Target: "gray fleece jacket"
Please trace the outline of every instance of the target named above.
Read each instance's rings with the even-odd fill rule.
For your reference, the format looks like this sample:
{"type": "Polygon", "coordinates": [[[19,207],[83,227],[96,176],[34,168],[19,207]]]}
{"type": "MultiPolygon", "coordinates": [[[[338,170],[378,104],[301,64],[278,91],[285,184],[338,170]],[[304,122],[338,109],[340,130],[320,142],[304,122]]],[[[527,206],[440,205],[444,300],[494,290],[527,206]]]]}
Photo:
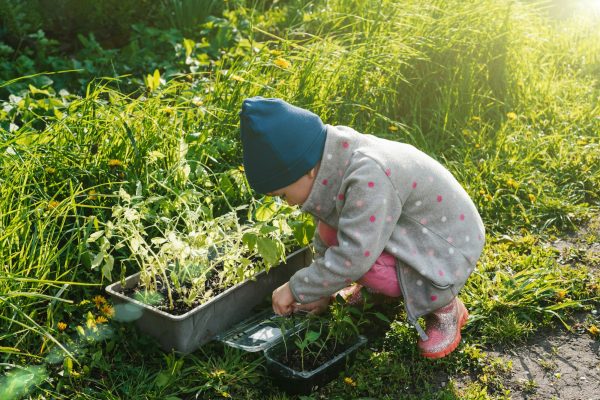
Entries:
{"type": "Polygon", "coordinates": [[[308,303],[330,295],[352,283],[366,273],[384,250],[397,258],[397,273],[409,321],[414,324],[422,337],[427,338],[415,320],[449,303],[457,294],[474,268],[484,246],[485,230],[477,209],[468,195],[456,179],[439,163],[413,146],[359,133],[349,127],[327,125],[327,137],[319,170],[312,190],[302,208],[338,231],[339,246],[326,247],[317,233],[314,238],[316,254],[312,264],[295,273],[290,280],[290,288],[296,300],[301,303],[308,303]]]}

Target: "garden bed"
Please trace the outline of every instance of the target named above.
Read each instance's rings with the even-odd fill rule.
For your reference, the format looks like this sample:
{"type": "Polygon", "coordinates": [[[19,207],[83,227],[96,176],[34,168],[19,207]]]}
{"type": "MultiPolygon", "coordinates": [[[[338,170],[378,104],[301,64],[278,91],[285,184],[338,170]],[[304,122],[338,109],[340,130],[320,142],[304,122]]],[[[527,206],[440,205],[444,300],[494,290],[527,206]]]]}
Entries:
{"type": "Polygon", "coordinates": [[[168,351],[173,349],[185,353],[193,351],[203,344],[211,340],[214,336],[251,315],[254,308],[270,296],[273,290],[288,280],[297,270],[306,266],[310,259],[310,255],[307,249],[301,249],[288,256],[285,263],[272,268],[268,272],[261,272],[252,280],[247,280],[226,290],[192,310],[180,315],[174,315],[130,297],[125,293],[137,285],[139,278],[139,273],[126,278],[124,287],[120,281],[109,286],[105,289],[112,297],[115,304],[115,319],[123,321],[134,321],[138,329],[156,338],[163,350],[168,351]]]}

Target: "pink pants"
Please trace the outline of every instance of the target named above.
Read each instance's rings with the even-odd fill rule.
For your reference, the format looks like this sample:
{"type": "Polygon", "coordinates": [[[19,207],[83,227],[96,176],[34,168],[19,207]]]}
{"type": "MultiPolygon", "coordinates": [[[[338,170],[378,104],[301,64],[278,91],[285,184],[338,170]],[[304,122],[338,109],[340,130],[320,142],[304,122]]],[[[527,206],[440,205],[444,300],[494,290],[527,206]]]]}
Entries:
{"type": "MultiPolygon", "coordinates": [[[[397,277],[396,268],[396,259],[390,254],[384,251],[376,260],[369,270],[357,282],[375,292],[391,297],[397,297],[402,296],[397,277]]],[[[318,226],[318,233],[323,242],[328,246],[338,246],[337,233],[335,229],[320,220],[318,226]]]]}

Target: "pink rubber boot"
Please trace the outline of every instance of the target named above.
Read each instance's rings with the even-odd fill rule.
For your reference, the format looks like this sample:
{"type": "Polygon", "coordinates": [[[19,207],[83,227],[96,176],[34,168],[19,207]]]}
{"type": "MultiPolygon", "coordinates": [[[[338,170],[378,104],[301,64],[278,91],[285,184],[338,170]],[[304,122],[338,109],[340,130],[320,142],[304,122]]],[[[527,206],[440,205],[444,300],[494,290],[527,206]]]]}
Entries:
{"type": "Polygon", "coordinates": [[[418,345],[422,356],[434,359],[441,358],[449,354],[455,350],[461,339],[461,329],[466,323],[469,315],[466,308],[460,299],[456,297],[447,305],[425,316],[426,326],[427,342],[419,338],[418,345]]]}

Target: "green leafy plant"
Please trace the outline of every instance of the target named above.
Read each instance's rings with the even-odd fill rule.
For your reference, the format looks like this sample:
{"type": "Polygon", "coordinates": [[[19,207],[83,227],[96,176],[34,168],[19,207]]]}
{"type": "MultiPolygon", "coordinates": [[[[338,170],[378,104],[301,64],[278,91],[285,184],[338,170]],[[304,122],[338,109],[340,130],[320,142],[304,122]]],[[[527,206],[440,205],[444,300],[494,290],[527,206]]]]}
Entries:
{"type": "Polygon", "coordinates": [[[134,265],[140,272],[139,286],[143,290],[138,298],[153,303],[157,302],[156,292],[161,292],[166,298],[167,308],[172,310],[178,301],[189,307],[204,302],[215,294],[260,272],[284,260],[286,252],[294,241],[292,230],[287,223],[293,212],[289,207],[272,201],[258,205],[253,213],[256,219],[241,225],[238,213],[248,209],[242,206],[218,217],[207,215],[202,203],[192,199],[182,202],[170,218],[155,211],[165,199],[159,196],[144,197],[139,183],[135,195],[130,195],[122,187],[118,193],[118,203],[112,208],[112,218],[86,238],[91,252],[91,268],[100,270],[105,279],[112,280],[116,260],[123,265],[134,265]]]}

